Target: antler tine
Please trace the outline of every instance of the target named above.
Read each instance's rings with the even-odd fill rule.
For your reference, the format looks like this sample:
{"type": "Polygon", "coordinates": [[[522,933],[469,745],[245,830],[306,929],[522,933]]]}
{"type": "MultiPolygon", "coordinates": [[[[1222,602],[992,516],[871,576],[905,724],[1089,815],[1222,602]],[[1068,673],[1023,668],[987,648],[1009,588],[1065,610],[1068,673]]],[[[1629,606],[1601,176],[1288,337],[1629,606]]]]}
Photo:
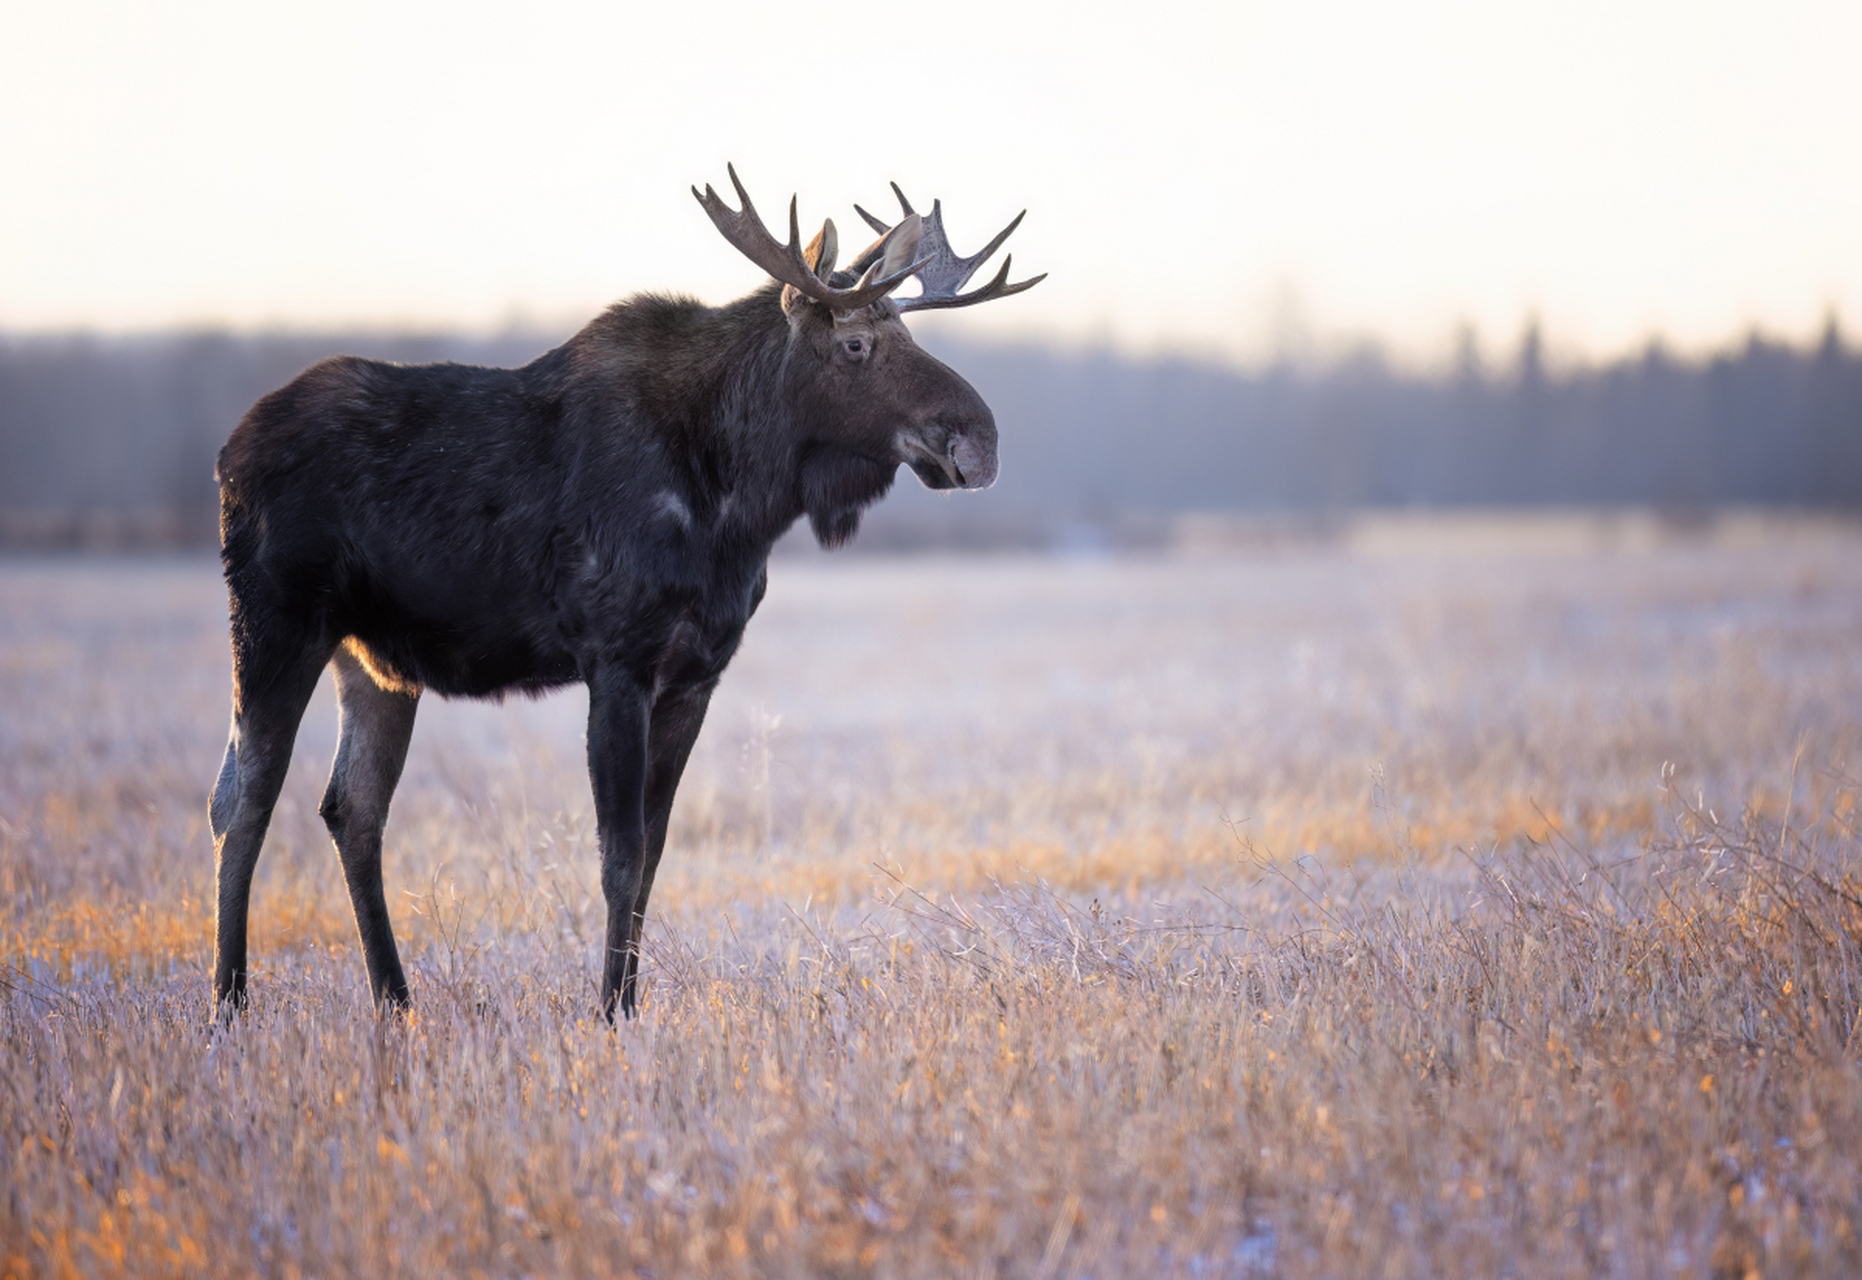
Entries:
{"type": "Polygon", "coordinates": [[[995,252],[1018,227],[1026,214],[1026,209],[1017,214],[1005,228],[1001,231],[981,250],[966,261],[975,264],[971,269],[972,273],[995,252]]]}
{"type": "Polygon", "coordinates": [[[856,212],[868,225],[873,231],[882,236],[890,230],[890,225],[875,216],[857,203],[854,206],[856,212]]]}
{"type": "Polygon", "coordinates": [[[1011,255],[1006,257],[999,271],[989,284],[960,297],[938,298],[927,301],[920,299],[904,300],[914,305],[908,308],[903,302],[899,309],[945,309],[965,306],[1010,296],[1028,290],[1046,278],[1045,272],[1024,281],[1008,284],[1012,260],[1011,255]]]}
{"type": "MultiPolygon", "coordinates": [[[[922,249],[932,260],[918,275],[923,292],[918,296],[895,301],[900,312],[968,306],[1021,292],[1045,279],[1045,274],[1010,285],[1007,276],[1012,257],[1005,259],[1001,270],[989,284],[966,295],[960,292],[970,279],[1019,226],[1027,211],[1019,213],[975,255],[959,258],[950,245],[942,224],[941,201],[934,200],[931,212],[923,217],[922,249]]],[[[892,228],[856,203],[855,210],[874,231],[884,235],[892,228]]],[[[867,249],[854,264],[856,269],[878,259],[878,245],[867,249]]],[[[895,181],[891,187],[907,217],[915,211],[895,181]]]]}
{"type": "MultiPolygon", "coordinates": [[[[788,244],[779,243],[764,225],[732,164],[726,167],[742,208],[733,211],[708,183],[702,195],[694,185],[693,194],[725,239],[779,282],[838,312],[851,312],[881,299],[931,260],[927,257],[894,274],[873,280],[873,262],[863,261],[856,266],[865,272],[854,288],[842,289],[828,285],[808,262],[801,244],[797,200],[792,196],[789,217],[788,244]]],[[[823,225],[821,263],[831,263],[837,239],[830,221],[823,225]]]]}
{"type": "MultiPolygon", "coordinates": [[[[856,211],[877,234],[885,235],[891,227],[856,203],[854,207],[856,211]]],[[[890,182],[891,188],[901,206],[903,216],[909,216],[916,212],[896,182],[890,182]]]]}

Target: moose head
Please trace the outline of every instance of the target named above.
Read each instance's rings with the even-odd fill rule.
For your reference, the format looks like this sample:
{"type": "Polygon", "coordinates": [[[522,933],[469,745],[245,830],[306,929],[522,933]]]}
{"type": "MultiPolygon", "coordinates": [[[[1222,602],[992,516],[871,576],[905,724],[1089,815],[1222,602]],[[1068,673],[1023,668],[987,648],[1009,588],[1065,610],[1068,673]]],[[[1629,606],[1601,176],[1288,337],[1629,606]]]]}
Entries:
{"type": "Polygon", "coordinates": [[[891,226],[857,205],[856,210],[880,237],[837,272],[838,234],[831,218],[803,248],[795,198],[790,201],[788,243],[778,242],[765,226],[732,166],[728,170],[742,209],[733,211],[711,186],[692,192],[725,239],[782,285],[781,300],[790,328],[786,388],[805,431],[819,431],[822,440],[877,462],[904,463],[931,489],[982,488],[994,483],[998,470],[995,423],[989,408],[966,380],[917,346],[901,317],[905,312],[968,306],[1021,292],[1044,280],[1045,274],[1010,284],[1010,256],[991,283],[965,294],[963,288],[1020,223],[1020,213],[976,255],[957,256],[945,235],[940,201],[922,217],[894,183],[903,216],[891,226]],[[914,277],[921,284],[918,296],[894,297],[894,291],[914,277]]]}

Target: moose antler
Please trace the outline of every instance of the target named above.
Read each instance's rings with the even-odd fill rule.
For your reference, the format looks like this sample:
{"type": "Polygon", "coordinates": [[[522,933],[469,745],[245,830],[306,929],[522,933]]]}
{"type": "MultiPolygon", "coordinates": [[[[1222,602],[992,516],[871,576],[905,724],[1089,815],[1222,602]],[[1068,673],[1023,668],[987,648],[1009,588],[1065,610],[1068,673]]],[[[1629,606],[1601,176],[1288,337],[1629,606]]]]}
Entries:
{"type": "MultiPolygon", "coordinates": [[[[966,295],[959,291],[1018,226],[1027,211],[1022,211],[979,252],[967,258],[958,257],[951,247],[942,224],[941,201],[935,200],[930,214],[922,218],[923,232],[919,250],[928,256],[928,264],[915,270],[923,289],[920,296],[894,300],[900,311],[964,307],[1025,291],[1045,278],[1046,272],[1016,284],[1007,283],[1013,255],[1006,257],[997,276],[986,285],[966,295]]],[[[883,240],[862,253],[852,266],[856,270],[867,270],[883,255],[883,240]]],[[[888,238],[895,229],[856,204],[855,209],[873,230],[888,238]]],[[[918,216],[896,182],[890,185],[905,214],[899,225],[918,216]]]]}
{"type": "Polygon", "coordinates": [[[887,250],[897,245],[900,257],[912,255],[918,241],[921,222],[915,215],[902,220],[857,266],[862,273],[855,286],[840,289],[827,284],[837,252],[838,239],[832,220],[825,221],[821,232],[805,251],[801,246],[796,199],[792,197],[789,213],[789,237],[786,246],[775,239],[763,224],[732,165],[726,166],[742,207],[734,212],[708,183],[702,195],[694,185],[692,192],[725,239],[779,282],[837,312],[851,312],[876,302],[934,260],[924,256],[905,268],[883,276],[876,275],[888,259],[887,250]]]}

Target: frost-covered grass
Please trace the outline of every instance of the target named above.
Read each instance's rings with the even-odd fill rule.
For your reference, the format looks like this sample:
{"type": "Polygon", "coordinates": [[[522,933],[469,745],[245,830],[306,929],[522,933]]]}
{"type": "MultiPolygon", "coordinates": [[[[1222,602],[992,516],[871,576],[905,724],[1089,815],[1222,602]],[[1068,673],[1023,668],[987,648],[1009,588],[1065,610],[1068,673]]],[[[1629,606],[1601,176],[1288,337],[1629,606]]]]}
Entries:
{"type": "Polygon", "coordinates": [[[577,694],[493,707],[427,702],[389,829],[387,878],[417,1011],[383,1024],[371,1012],[336,861],[314,811],[335,736],[327,690],[312,704],[255,893],[253,1009],[229,1034],[207,1032],[211,852],[204,807],[227,721],[225,610],[212,561],[0,561],[0,1272],[781,1275],[1763,1275],[1862,1271],[1862,846],[1856,809],[1862,724],[1862,535],[1786,524],[1753,535],[1604,546],[1595,538],[1416,536],[1413,525],[1308,547],[1148,559],[782,560],[689,769],[649,927],[644,1017],[613,1032],[593,1019],[600,909],[577,694]]]}

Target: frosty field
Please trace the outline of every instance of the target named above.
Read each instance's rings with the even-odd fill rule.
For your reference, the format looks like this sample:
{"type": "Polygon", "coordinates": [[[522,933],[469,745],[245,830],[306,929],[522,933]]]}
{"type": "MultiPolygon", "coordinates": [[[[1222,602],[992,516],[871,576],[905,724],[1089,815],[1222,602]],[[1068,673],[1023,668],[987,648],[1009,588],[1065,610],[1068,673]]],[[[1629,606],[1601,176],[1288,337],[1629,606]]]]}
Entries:
{"type": "Polygon", "coordinates": [[[594,1017],[601,920],[579,693],[488,706],[425,699],[387,834],[386,880],[416,1009],[403,1021],[375,1018],[334,852],[315,814],[337,727],[327,681],[308,712],[254,891],[252,1009],[230,1032],[208,1032],[212,852],[205,811],[229,716],[225,599],[213,559],[0,558],[0,1274],[1764,1276],[1862,1273],[1862,525],[1726,520],[1708,530],[1550,519],[1366,521],[1334,537],[1110,557],[781,558],[687,771],[648,922],[643,1017],[612,1031],[594,1017]]]}

